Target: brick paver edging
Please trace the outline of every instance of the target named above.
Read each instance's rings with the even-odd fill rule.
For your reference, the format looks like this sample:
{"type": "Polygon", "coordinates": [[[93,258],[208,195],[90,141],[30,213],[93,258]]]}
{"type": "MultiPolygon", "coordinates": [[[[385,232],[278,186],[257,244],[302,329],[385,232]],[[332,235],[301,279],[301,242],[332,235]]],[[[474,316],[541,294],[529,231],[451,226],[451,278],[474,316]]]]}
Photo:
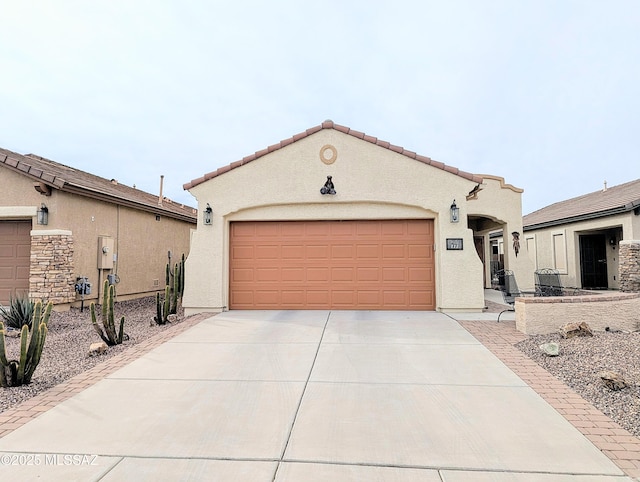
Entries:
{"type": "Polygon", "coordinates": [[[77,375],[25,401],[18,405],[0,413],[0,439],[53,407],[101,380],[105,377],[152,350],[156,347],[189,329],[205,319],[212,317],[211,312],[194,315],[133,346],[84,372],[77,375]]]}
{"type": "Polygon", "coordinates": [[[640,440],[600,411],[565,384],[513,346],[527,337],[515,329],[515,321],[508,321],[499,323],[483,321],[459,321],[459,323],[494,354],[548,403],[578,429],[599,449],[629,476],[635,478],[640,478],[640,440]]]}

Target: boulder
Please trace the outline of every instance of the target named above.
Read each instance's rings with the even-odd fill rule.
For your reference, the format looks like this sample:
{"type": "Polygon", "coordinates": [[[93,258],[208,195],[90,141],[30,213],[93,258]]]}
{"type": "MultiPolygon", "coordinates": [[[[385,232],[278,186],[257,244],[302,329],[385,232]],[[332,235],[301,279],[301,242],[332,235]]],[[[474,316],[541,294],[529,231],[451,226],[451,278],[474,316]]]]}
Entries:
{"type": "Polygon", "coordinates": [[[171,314],[167,316],[167,317],[168,322],[174,323],[175,322],[178,320],[178,315],[176,314],[171,314]]]}
{"type": "Polygon", "coordinates": [[[540,346],[541,351],[548,356],[558,356],[559,354],[559,347],[558,343],[551,342],[549,343],[545,343],[541,345],[540,346]]]}
{"type": "Polygon", "coordinates": [[[91,344],[89,348],[89,356],[96,356],[107,352],[108,348],[107,344],[105,342],[101,341],[102,342],[96,342],[91,344]]]}
{"type": "Polygon", "coordinates": [[[581,322],[579,323],[569,323],[562,326],[559,331],[560,335],[564,338],[571,338],[577,336],[593,336],[593,332],[586,322],[581,322]]]}
{"type": "Polygon", "coordinates": [[[605,386],[611,390],[616,391],[628,387],[626,380],[619,374],[611,371],[603,371],[597,374],[601,379],[605,386]]]}

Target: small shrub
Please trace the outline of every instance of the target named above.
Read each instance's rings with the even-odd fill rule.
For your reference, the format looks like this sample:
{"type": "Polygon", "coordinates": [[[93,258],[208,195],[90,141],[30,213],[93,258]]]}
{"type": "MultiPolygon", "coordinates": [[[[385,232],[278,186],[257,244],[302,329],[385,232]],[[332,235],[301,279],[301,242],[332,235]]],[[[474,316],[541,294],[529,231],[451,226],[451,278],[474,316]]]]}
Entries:
{"type": "Polygon", "coordinates": [[[14,298],[12,296],[8,307],[0,306],[0,316],[8,327],[20,330],[24,325],[28,326],[29,330],[31,329],[35,303],[25,295],[14,298]]]}

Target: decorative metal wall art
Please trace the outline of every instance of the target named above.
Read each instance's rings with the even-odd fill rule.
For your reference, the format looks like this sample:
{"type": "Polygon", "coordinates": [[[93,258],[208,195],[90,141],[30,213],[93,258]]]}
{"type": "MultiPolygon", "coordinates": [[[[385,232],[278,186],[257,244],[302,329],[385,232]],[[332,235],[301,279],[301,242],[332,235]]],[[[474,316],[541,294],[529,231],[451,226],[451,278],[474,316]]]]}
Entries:
{"type": "Polygon", "coordinates": [[[327,180],[323,187],[322,187],[320,191],[322,195],[330,194],[331,195],[335,195],[336,193],[333,182],[332,181],[332,176],[327,176],[327,180]]]}

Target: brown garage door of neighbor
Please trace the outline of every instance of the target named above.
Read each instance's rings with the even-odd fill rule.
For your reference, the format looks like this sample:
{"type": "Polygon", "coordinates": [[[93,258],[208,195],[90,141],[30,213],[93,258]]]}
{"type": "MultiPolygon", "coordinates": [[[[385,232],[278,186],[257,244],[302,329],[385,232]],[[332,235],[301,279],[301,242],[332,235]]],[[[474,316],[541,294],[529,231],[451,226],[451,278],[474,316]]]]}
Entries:
{"type": "Polygon", "coordinates": [[[235,222],[230,225],[230,309],[346,309],[435,310],[434,241],[433,220],[381,220],[377,221],[235,222]]]}
{"type": "Polygon", "coordinates": [[[11,297],[27,294],[29,289],[30,254],[31,246],[30,232],[31,228],[31,221],[0,221],[0,303],[4,305],[8,304],[11,297]]]}

